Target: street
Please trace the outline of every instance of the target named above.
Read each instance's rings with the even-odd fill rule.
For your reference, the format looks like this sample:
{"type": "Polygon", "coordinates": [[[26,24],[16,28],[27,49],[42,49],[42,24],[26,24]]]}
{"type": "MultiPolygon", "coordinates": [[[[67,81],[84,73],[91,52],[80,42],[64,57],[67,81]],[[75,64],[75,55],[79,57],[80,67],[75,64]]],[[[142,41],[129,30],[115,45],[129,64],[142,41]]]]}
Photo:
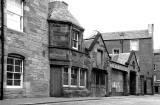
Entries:
{"type": "Polygon", "coordinates": [[[160,95],[155,95],[153,96],[148,95],[144,96],[127,96],[111,97],[103,97],[96,100],[87,100],[75,101],[63,102],[57,103],[53,103],[39,104],[42,105],[160,105],[160,95]]]}

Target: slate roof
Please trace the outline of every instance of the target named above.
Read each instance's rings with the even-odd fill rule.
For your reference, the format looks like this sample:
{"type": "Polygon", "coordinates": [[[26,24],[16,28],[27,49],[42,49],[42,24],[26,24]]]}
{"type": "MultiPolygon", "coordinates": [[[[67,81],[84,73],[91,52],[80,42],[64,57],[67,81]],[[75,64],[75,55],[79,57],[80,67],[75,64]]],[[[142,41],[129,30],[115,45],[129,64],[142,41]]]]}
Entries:
{"type": "Polygon", "coordinates": [[[84,42],[85,48],[89,49],[90,46],[94,40],[95,39],[88,39],[86,40],[85,38],[84,42]]]}
{"type": "Polygon", "coordinates": [[[102,36],[104,40],[112,40],[127,39],[136,39],[147,38],[151,38],[152,36],[148,34],[148,30],[136,30],[132,31],[126,31],[116,32],[102,33],[102,36]]]}
{"type": "Polygon", "coordinates": [[[61,21],[65,22],[69,22],[82,28],[78,21],[77,20],[70,12],[67,7],[68,6],[65,2],[61,1],[53,1],[49,3],[56,3],[54,4],[58,6],[53,6],[52,9],[49,14],[48,20],[61,21]]]}
{"type": "Polygon", "coordinates": [[[111,58],[112,61],[125,65],[127,64],[125,63],[129,60],[130,54],[131,53],[122,53],[118,54],[109,54],[111,58]]]}

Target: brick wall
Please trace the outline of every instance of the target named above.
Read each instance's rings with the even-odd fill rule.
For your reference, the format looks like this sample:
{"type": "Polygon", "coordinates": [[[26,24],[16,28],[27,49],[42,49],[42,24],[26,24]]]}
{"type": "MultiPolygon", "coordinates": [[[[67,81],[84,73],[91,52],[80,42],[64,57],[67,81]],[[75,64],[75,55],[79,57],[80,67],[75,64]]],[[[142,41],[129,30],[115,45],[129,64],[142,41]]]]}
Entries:
{"type": "MultiPolygon", "coordinates": [[[[5,87],[5,98],[27,97],[34,97],[49,96],[49,71],[48,50],[48,25],[47,21],[48,11],[48,0],[28,0],[24,2],[24,32],[19,32],[11,29],[7,29],[6,31],[5,38],[5,65],[7,62],[6,60],[9,53],[14,53],[19,54],[25,57],[24,65],[23,80],[23,87],[19,89],[14,88],[14,89],[5,87]]],[[[5,78],[4,85],[6,84],[6,71],[4,75],[5,78]]]]}

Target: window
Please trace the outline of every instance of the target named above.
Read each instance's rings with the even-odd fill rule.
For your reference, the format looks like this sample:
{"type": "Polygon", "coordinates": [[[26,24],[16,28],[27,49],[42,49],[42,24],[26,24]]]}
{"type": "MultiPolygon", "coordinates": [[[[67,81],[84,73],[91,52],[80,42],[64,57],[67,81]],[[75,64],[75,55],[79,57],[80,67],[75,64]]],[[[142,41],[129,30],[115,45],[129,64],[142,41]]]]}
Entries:
{"type": "Polygon", "coordinates": [[[120,53],[120,49],[116,48],[112,50],[112,53],[115,54],[119,54],[120,53]]]}
{"type": "Polygon", "coordinates": [[[22,87],[23,73],[23,59],[18,58],[14,57],[10,57],[10,55],[7,59],[7,84],[6,82],[7,87],[12,88],[13,87],[14,88],[18,88],[22,87]]]}
{"type": "Polygon", "coordinates": [[[79,32],[77,31],[73,31],[73,35],[72,44],[72,48],[77,49],[78,51],[78,47],[79,41],[78,43],[79,39],[79,32]]]}
{"type": "Polygon", "coordinates": [[[80,69],[80,86],[85,86],[86,84],[85,85],[86,77],[86,70],[82,69],[80,69]]]}
{"type": "Polygon", "coordinates": [[[130,48],[131,52],[132,50],[137,51],[139,50],[139,40],[130,40],[130,48]]]}
{"type": "Polygon", "coordinates": [[[153,76],[154,82],[156,82],[156,75],[153,76]]]}
{"type": "Polygon", "coordinates": [[[132,64],[134,70],[135,68],[135,62],[133,60],[132,64]]]}
{"type": "Polygon", "coordinates": [[[156,66],[158,65],[154,64],[153,67],[154,71],[156,71],[156,66]]]}
{"type": "Polygon", "coordinates": [[[86,85],[86,70],[81,68],[76,67],[68,68],[65,67],[63,71],[63,86],[66,87],[64,86],[68,86],[71,87],[69,86],[74,87],[85,87],[86,85]]]}
{"type": "Polygon", "coordinates": [[[68,68],[65,67],[64,69],[63,76],[63,85],[68,85],[68,68]]]}
{"type": "Polygon", "coordinates": [[[102,65],[103,61],[103,51],[99,50],[97,50],[97,63],[98,65],[102,65]]]}
{"type": "Polygon", "coordinates": [[[7,0],[7,27],[18,31],[23,31],[23,4],[22,0],[7,0]]]}
{"type": "Polygon", "coordinates": [[[71,68],[71,85],[77,85],[77,76],[78,68],[71,68]]]}

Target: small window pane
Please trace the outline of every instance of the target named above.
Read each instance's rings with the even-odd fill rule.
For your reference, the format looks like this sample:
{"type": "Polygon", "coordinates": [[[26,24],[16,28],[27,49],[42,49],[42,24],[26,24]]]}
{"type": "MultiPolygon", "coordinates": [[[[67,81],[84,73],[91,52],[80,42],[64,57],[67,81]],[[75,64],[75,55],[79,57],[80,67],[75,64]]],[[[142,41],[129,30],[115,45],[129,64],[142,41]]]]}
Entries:
{"type": "Polygon", "coordinates": [[[15,72],[21,72],[21,67],[19,66],[15,66],[15,72]]]}
{"type": "Polygon", "coordinates": [[[13,79],[13,73],[7,73],[7,78],[9,79],[13,79]]]}
{"type": "Polygon", "coordinates": [[[13,62],[14,62],[12,58],[7,58],[7,64],[13,64],[13,62]]]}
{"type": "Polygon", "coordinates": [[[13,66],[11,65],[7,65],[7,71],[13,72],[13,66]]]}
{"type": "Polygon", "coordinates": [[[63,77],[64,78],[63,83],[64,85],[68,85],[68,68],[64,68],[64,72],[63,77]]]}
{"type": "Polygon", "coordinates": [[[21,66],[22,60],[15,60],[15,65],[17,65],[21,66]]]}
{"type": "Polygon", "coordinates": [[[77,85],[77,70],[79,69],[73,68],[71,70],[71,85],[77,85]]]}
{"type": "Polygon", "coordinates": [[[16,86],[20,86],[20,80],[14,80],[14,85],[16,86]]]}
{"type": "Polygon", "coordinates": [[[12,86],[13,85],[12,80],[7,80],[7,85],[12,86]]]}
{"type": "Polygon", "coordinates": [[[20,79],[20,75],[21,77],[20,73],[14,73],[14,79],[20,79]]]}
{"type": "Polygon", "coordinates": [[[80,70],[80,86],[85,86],[85,72],[87,71],[83,70],[80,70]]]}

